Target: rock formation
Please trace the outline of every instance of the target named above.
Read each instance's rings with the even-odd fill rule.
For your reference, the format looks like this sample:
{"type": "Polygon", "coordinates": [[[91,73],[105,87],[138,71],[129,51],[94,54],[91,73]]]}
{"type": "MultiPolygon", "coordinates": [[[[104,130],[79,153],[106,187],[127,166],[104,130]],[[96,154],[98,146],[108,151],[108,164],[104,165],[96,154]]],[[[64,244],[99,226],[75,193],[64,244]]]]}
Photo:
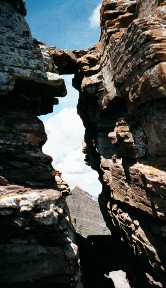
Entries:
{"type": "Polygon", "coordinates": [[[77,275],[79,271],[78,262],[78,255],[73,228],[70,220],[70,216],[63,192],[58,187],[55,177],[56,172],[51,165],[52,160],[50,156],[46,155],[42,152],[42,147],[47,139],[43,124],[37,116],[51,112],[54,104],[58,104],[57,96],[66,96],[66,88],[63,80],[59,75],[48,48],[45,44],[32,38],[30,30],[24,18],[26,11],[25,3],[21,0],[9,1],[0,0],[0,94],[1,98],[0,117],[0,227],[0,287],[46,287],[49,283],[59,287],[67,287],[76,286],[78,281],[77,275]]]}
{"type": "Polygon", "coordinates": [[[101,9],[101,35],[99,43],[83,53],[73,52],[77,57],[78,71],[73,80],[73,85],[79,92],[78,112],[86,129],[85,133],[83,150],[85,154],[85,162],[98,172],[103,188],[99,201],[104,218],[114,237],[127,244],[135,258],[135,262],[139,264],[137,268],[141,270],[135,277],[131,266],[131,275],[133,272],[133,287],[166,287],[166,250],[165,246],[166,226],[166,152],[165,144],[166,130],[166,88],[165,84],[166,76],[166,37],[166,1],[145,0],[135,1],[118,1],[104,0],[101,9]]]}
{"type": "Polygon", "coordinates": [[[42,153],[42,147],[47,139],[43,124],[37,116],[51,112],[54,104],[58,103],[56,96],[66,96],[66,90],[64,81],[58,74],[48,47],[44,44],[32,38],[29,28],[23,16],[7,2],[15,3],[14,8],[18,1],[1,1],[0,4],[0,39],[1,43],[0,50],[1,54],[0,59],[0,92],[1,96],[0,131],[1,135],[0,144],[0,149],[1,167],[2,175],[9,181],[13,183],[43,187],[55,187],[54,172],[51,164],[52,158],[42,153]]]}
{"type": "Polygon", "coordinates": [[[3,287],[33,287],[45,287],[49,284],[56,284],[56,287],[71,287],[72,282],[76,282],[76,277],[78,266],[77,246],[74,244],[75,238],[70,220],[70,215],[64,198],[59,191],[52,189],[31,189],[16,185],[0,186],[1,199],[0,197],[0,224],[1,228],[0,245],[0,254],[1,258],[0,265],[0,286],[3,287]]]}
{"type": "MultiPolygon", "coordinates": [[[[78,113],[82,119],[85,129],[83,148],[86,163],[98,172],[103,187],[99,199],[100,208],[106,223],[111,232],[115,259],[121,257],[115,253],[120,247],[124,270],[126,264],[126,271],[130,280],[131,287],[162,288],[166,287],[166,151],[165,141],[166,135],[166,26],[166,0],[103,0],[101,10],[101,35],[99,43],[86,50],[56,50],[32,38],[29,28],[24,18],[27,11],[23,0],[0,0],[0,6],[0,91],[1,97],[0,120],[0,154],[1,160],[0,171],[0,221],[1,225],[0,248],[0,255],[3,260],[0,264],[0,284],[5,285],[15,283],[22,285],[24,281],[32,287],[32,283],[39,285],[48,279],[54,283],[70,286],[78,271],[78,261],[77,248],[74,243],[74,236],[64,195],[71,193],[61,178],[51,165],[52,158],[43,154],[42,147],[46,140],[46,136],[43,125],[37,116],[51,112],[54,104],[58,103],[57,97],[66,95],[65,83],[59,74],[74,74],[73,85],[79,92],[78,113]],[[21,279],[18,266],[24,271],[21,279]],[[39,268],[42,273],[38,274],[39,268]]],[[[108,266],[102,270],[108,272],[108,266]]]]}
{"type": "Polygon", "coordinates": [[[78,233],[84,237],[95,235],[108,235],[111,233],[110,232],[106,226],[100,210],[98,202],[87,192],[83,191],[81,188],[76,186],[73,190],[72,188],[71,194],[66,200],[67,203],[69,208],[72,222],[75,229],[77,233],[78,233]]]}
{"type": "Polygon", "coordinates": [[[85,155],[85,162],[98,172],[100,180],[103,186],[102,192],[99,196],[100,207],[107,225],[110,229],[113,236],[126,244],[134,257],[140,271],[136,276],[133,266],[130,273],[134,276],[132,282],[133,287],[166,287],[166,249],[165,245],[166,229],[166,150],[165,146],[166,130],[166,49],[166,1],[139,0],[135,1],[119,0],[103,0],[101,10],[101,35],[99,43],[85,51],[73,51],[72,59],[76,58],[77,69],[73,81],[73,85],[79,92],[78,113],[82,119],[85,129],[83,148],[85,155]]]}

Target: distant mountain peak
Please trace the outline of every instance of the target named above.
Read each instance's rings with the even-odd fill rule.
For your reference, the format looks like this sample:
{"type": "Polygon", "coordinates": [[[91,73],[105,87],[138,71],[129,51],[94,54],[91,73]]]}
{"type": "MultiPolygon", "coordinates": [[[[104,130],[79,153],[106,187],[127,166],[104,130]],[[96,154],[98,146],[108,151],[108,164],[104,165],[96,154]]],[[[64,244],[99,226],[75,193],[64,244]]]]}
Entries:
{"type": "Polygon", "coordinates": [[[88,193],[78,186],[74,186],[76,187],[71,191],[72,195],[68,196],[67,199],[67,203],[69,208],[72,221],[73,224],[77,233],[81,234],[82,236],[86,237],[90,235],[106,235],[110,234],[110,233],[104,222],[103,217],[100,210],[98,202],[93,197],[93,196],[88,193]]]}

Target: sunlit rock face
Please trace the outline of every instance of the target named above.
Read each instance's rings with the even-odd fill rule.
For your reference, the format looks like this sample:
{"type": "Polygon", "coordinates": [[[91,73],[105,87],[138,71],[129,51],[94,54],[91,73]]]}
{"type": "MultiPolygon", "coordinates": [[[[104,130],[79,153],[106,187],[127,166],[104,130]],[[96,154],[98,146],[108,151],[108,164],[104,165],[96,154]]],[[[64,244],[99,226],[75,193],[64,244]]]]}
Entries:
{"type": "Polygon", "coordinates": [[[52,159],[41,151],[46,139],[43,123],[36,117],[51,112],[54,104],[58,103],[57,97],[65,96],[66,90],[64,82],[58,73],[63,74],[75,73],[72,85],[79,91],[78,112],[85,127],[83,150],[85,154],[85,162],[99,173],[99,178],[103,186],[102,192],[99,196],[99,204],[106,223],[111,231],[112,239],[121,247],[122,241],[132,260],[126,263],[131,287],[166,288],[166,250],[165,246],[166,230],[166,149],[165,143],[166,129],[166,55],[165,51],[166,41],[166,2],[157,0],[119,1],[104,0],[101,9],[101,35],[99,43],[86,50],[56,50],[32,38],[29,28],[24,18],[26,9],[24,1],[0,1],[0,93],[1,97],[0,120],[0,221],[1,225],[0,244],[0,258],[4,260],[0,264],[0,286],[9,286],[40,287],[48,282],[63,287],[77,286],[78,260],[77,247],[74,243],[74,236],[64,195],[70,194],[70,189],[51,165],[52,159]]]}
{"type": "Polygon", "coordinates": [[[47,45],[32,38],[28,25],[25,20],[26,9],[24,1],[0,1],[0,95],[1,99],[0,114],[0,231],[0,287],[45,287],[50,284],[60,287],[71,287],[77,284],[78,264],[78,254],[66,199],[55,178],[55,171],[51,164],[52,160],[50,156],[44,154],[41,149],[47,139],[43,123],[38,119],[37,115],[46,114],[53,111],[53,104],[58,104],[57,96],[66,96],[66,88],[63,80],[58,73],[47,45]]]}
{"type": "Polygon", "coordinates": [[[166,75],[166,5],[165,1],[152,1],[148,0],[132,1],[112,1],[106,0],[102,2],[101,13],[101,36],[98,44],[83,52],[77,54],[78,71],[73,80],[73,85],[79,92],[78,112],[85,126],[85,133],[83,147],[85,155],[85,162],[98,172],[100,180],[103,185],[103,190],[99,197],[100,207],[106,222],[113,235],[128,245],[140,269],[136,276],[133,266],[131,270],[133,287],[166,287],[166,249],[165,245],[166,227],[166,150],[165,142],[166,132],[166,87],[165,83],[166,75]]]}

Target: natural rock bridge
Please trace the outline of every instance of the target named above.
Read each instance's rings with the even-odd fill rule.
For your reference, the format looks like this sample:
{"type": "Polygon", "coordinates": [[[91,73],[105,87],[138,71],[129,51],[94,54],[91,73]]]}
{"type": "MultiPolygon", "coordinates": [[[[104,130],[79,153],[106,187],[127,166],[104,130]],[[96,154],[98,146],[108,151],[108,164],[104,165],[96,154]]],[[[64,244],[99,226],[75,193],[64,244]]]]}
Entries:
{"type": "MultiPolygon", "coordinates": [[[[165,244],[166,232],[166,111],[166,0],[139,0],[135,1],[121,0],[103,0],[101,11],[101,35],[99,43],[87,50],[68,51],[64,50],[56,50],[33,38],[25,20],[26,8],[23,0],[0,0],[0,86],[1,103],[0,114],[0,223],[1,227],[0,244],[0,287],[21,287],[44,287],[50,283],[64,287],[79,287],[79,272],[78,249],[66,201],[66,195],[59,188],[56,180],[51,157],[42,153],[42,147],[47,139],[43,124],[38,118],[39,115],[50,113],[54,105],[58,103],[58,97],[66,96],[66,87],[61,74],[75,74],[72,85],[79,91],[78,112],[85,127],[83,151],[85,155],[85,162],[98,172],[102,187],[102,192],[99,196],[100,208],[106,223],[111,232],[108,248],[113,247],[117,253],[114,257],[123,259],[116,265],[127,270],[131,288],[166,287],[166,248],[165,244]]],[[[94,254],[90,243],[95,242],[99,254],[102,245],[100,241],[89,239],[89,245],[78,235],[77,240],[83,265],[87,265],[82,250],[94,254]]],[[[85,279],[84,287],[88,287],[85,279]]],[[[111,269],[109,261],[107,268],[111,269]]]]}

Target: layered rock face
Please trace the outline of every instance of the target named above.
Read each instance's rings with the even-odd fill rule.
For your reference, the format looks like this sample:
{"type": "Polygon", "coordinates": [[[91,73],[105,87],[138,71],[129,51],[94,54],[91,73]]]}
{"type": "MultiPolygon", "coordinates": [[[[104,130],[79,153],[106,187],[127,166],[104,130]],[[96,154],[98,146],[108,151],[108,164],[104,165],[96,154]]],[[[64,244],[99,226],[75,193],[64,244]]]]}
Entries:
{"type": "Polygon", "coordinates": [[[66,95],[66,90],[63,79],[58,74],[76,73],[72,84],[80,93],[78,105],[78,113],[82,119],[85,129],[83,148],[85,155],[85,162],[99,173],[99,178],[103,186],[102,192],[99,196],[99,204],[106,223],[111,231],[114,247],[125,247],[130,259],[128,260],[122,248],[122,259],[126,259],[128,276],[132,287],[156,287],[166,288],[166,249],[165,245],[166,231],[166,150],[165,146],[166,126],[166,88],[165,84],[166,74],[166,39],[166,2],[157,0],[141,0],[135,1],[121,0],[104,0],[101,9],[101,35],[99,43],[87,50],[75,51],[55,50],[32,38],[29,28],[24,18],[27,11],[23,0],[9,1],[0,1],[0,53],[0,91],[1,97],[0,120],[0,160],[0,220],[1,226],[0,247],[0,286],[5,287],[11,286],[40,287],[48,282],[64,287],[76,286],[78,269],[78,257],[69,215],[64,196],[70,193],[59,173],[56,173],[51,165],[52,158],[42,153],[42,147],[46,140],[46,136],[43,125],[37,116],[51,112],[54,104],[58,103],[57,97],[66,95]]]}
{"type": "MultiPolygon", "coordinates": [[[[1,24],[0,38],[1,42],[0,50],[1,54],[0,59],[0,92],[1,96],[0,129],[1,136],[0,145],[1,171],[1,175],[13,183],[35,186],[51,187],[55,186],[54,173],[51,163],[52,159],[42,153],[42,147],[47,139],[42,122],[38,119],[37,115],[45,114],[53,111],[53,104],[59,103],[56,96],[66,96],[66,90],[64,81],[59,75],[53,62],[51,55],[47,46],[32,38],[29,28],[23,16],[9,4],[1,0],[0,7],[1,16],[0,20],[1,24]]],[[[16,5],[17,1],[14,1],[14,8],[16,5]]]]}
{"type": "Polygon", "coordinates": [[[69,211],[65,200],[59,191],[51,189],[44,189],[40,190],[27,188],[16,185],[0,186],[1,199],[0,200],[0,224],[1,228],[0,245],[0,254],[1,258],[0,265],[0,287],[45,287],[49,284],[56,285],[56,287],[74,287],[79,279],[76,277],[78,270],[78,253],[72,226],[70,220],[69,211]]]}
{"type": "Polygon", "coordinates": [[[55,179],[55,172],[51,164],[52,160],[50,156],[46,155],[42,152],[42,147],[47,139],[43,124],[37,116],[51,112],[54,104],[58,103],[57,95],[61,97],[66,95],[66,88],[63,80],[58,74],[48,47],[43,43],[32,38],[29,28],[24,18],[26,11],[25,3],[21,0],[16,1],[0,1],[0,94],[1,98],[0,117],[0,228],[0,287],[45,287],[49,284],[53,284],[57,287],[76,287],[78,279],[78,255],[68,208],[64,196],[55,179]]]}
{"type": "Polygon", "coordinates": [[[101,9],[101,38],[98,44],[86,51],[73,51],[78,67],[78,71],[73,80],[73,86],[80,91],[78,106],[78,113],[82,119],[86,130],[85,133],[83,149],[86,163],[98,172],[104,189],[99,197],[100,207],[106,222],[111,231],[113,236],[128,245],[132,254],[135,255],[135,261],[138,265],[138,271],[137,276],[131,266],[132,287],[166,287],[166,249],[165,245],[166,229],[166,156],[165,140],[166,134],[166,87],[165,83],[166,77],[166,5],[166,1],[145,0],[135,1],[114,1],[104,0],[101,9]]]}
{"type": "Polygon", "coordinates": [[[66,199],[70,212],[72,222],[76,232],[83,236],[84,237],[95,235],[108,235],[111,233],[110,232],[106,226],[100,210],[98,202],[88,193],[82,190],[80,187],[76,186],[71,192],[71,195],[66,199]]]}

